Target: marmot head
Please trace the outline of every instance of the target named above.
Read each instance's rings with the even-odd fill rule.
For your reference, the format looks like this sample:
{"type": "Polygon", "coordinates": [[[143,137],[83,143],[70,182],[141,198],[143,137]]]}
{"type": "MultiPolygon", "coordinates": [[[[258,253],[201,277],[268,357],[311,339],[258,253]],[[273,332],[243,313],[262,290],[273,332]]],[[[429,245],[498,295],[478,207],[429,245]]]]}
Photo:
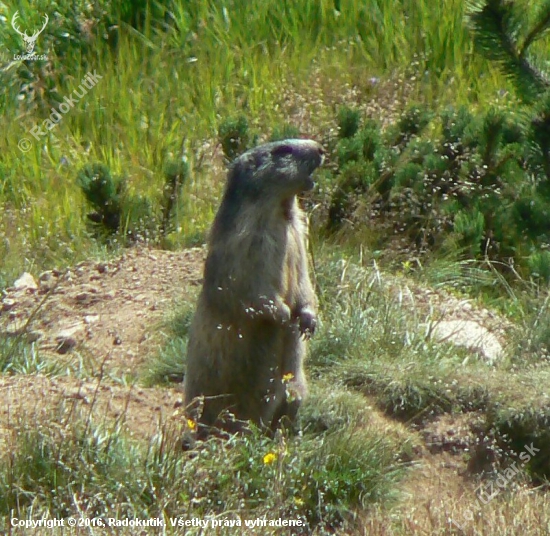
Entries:
{"type": "Polygon", "coordinates": [[[239,156],[231,165],[229,172],[226,193],[226,197],[242,200],[248,199],[252,200],[267,199],[277,200],[288,198],[313,188],[314,182],[311,175],[315,169],[321,165],[324,159],[324,150],[320,144],[311,140],[289,139],[282,141],[272,142],[254,148],[239,156]]]}

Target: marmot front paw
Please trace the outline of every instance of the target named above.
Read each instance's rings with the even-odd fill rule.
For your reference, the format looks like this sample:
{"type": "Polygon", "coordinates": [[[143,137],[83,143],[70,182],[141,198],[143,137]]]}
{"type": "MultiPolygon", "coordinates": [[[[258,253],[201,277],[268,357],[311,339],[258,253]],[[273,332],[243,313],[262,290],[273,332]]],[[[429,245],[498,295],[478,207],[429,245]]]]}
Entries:
{"type": "Polygon", "coordinates": [[[298,317],[299,319],[299,328],[300,332],[304,339],[310,339],[313,335],[315,331],[317,324],[317,319],[315,314],[310,310],[306,308],[301,310],[298,317]]]}

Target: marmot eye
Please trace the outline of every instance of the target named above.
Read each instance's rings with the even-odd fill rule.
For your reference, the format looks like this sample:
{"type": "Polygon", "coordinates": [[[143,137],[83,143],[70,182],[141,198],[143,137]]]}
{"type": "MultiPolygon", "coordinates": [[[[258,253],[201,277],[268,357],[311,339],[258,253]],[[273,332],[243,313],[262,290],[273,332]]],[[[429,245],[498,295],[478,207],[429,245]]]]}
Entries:
{"type": "Polygon", "coordinates": [[[291,154],[293,154],[293,147],[290,145],[284,144],[278,146],[273,149],[272,154],[275,156],[283,156],[291,154]]]}

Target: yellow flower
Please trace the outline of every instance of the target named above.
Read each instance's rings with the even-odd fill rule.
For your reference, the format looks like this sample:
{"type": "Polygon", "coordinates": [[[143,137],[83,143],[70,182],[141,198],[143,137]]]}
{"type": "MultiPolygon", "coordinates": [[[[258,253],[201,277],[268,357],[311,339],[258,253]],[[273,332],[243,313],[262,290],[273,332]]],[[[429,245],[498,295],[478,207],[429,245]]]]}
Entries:
{"type": "Polygon", "coordinates": [[[294,502],[296,506],[303,506],[304,504],[304,500],[298,497],[294,497],[294,502]]]}
{"type": "Polygon", "coordinates": [[[403,273],[405,274],[409,274],[413,269],[413,265],[411,261],[409,260],[408,260],[401,263],[402,265],[403,273]]]}
{"type": "Polygon", "coordinates": [[[190,419],[187,419],[187,425],[189,429],[193,431],[196,430],[197,426],[197,424],[194,420],[190,419]]]}
{"type": "Polygon", "coordinates": [[[295,376],[291,373],[288,373],[284,375],[283,374],[282,381],[283,379],[283,383],[287,383],[291,381],[294,377],[295,376]]]}
{"type": "Polygon", "coordinates": [[[277,455],[274,453],[272,452],[268,452],[263,458],[263,463],[266,465],[273,463],[277,458],[277,455]]]}

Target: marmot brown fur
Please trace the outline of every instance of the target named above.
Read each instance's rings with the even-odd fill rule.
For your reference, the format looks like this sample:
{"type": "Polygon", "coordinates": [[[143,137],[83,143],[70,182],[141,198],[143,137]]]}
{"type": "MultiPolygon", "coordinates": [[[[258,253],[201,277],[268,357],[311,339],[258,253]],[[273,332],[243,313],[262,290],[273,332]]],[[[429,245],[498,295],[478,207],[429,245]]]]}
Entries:
{"type": "Polygon", "coordinates": [[[291,423],[307,390],[303,367],[307,339],[314,333],[316,322],[316,296],[308,273],[306,217],[299,206],[296,195],[313,187],[312,172],[323,163],[323,147],[314,141],[293,139],[267,144],[251,149],[236,159],[230,167],[225,192],[211,231],[203,285],[190,331],[184,387],[186,406],[204,428],[215,427],[231,432],[242,428],[243,421],[250,421],[267,430],[276,428],[281,418],[287,417],[291,423]]]}

